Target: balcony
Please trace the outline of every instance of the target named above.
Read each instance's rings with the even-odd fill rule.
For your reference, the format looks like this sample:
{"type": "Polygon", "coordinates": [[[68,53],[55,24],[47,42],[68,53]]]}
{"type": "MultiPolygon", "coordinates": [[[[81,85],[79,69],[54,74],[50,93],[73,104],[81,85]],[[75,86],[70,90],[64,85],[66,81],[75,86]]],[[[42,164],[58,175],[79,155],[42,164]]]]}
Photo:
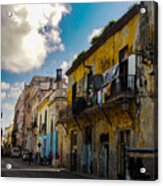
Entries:
{"type": "Polygon", "coordinates": [[[135,75],[130,75],[126,76],[122,75],[117,78],[117,79],[112,82],[111,89],[111,95],[107,98],[105,99],[109,101],[113,100],[116,100],[122,98],[133,98],[135,96],[136,90],[136,80],[135,75]]]}
{"type": "Polygon", "coordinates": [[[57,98],[66,98],[67,97],[67,93],[65,89],[56,89],[54,95],[54,99],[57,98]]]}
{"type": "Polygon", "coordinates": [[[67,97],[67,90],[63,88],[61,89],[56,89],[54,93],[50,96],[50,101],[52,101],[59,98],[66,99],[67,97]]]}
{"type": "Polygon", "coordinates": [[[84,97],[80,97],[78,98],[72,102],[72,111],[73,115],[77,115],[76,116],[78,115],[87,108],[87,103],[84,97]]]}
{"type": "MultiPolygon", "coordinates": [[[[105,108],[106,107],[115,107],[115,105],[124,103],[124,101],[129,100],[135,97],[136,91],[136,80],[135,75],[129,75],[127,76],[121,75],[112,82],[110,90],[110,96],[102,94],[102,96],[105,96],[105,103],[102,103],[101,107],[105,108]]],[[[70,105],[68,105],[65,109],[61,110],[59,114],[59,118],[62,120],[70,119],[74,117],[74,116],[78,116],[85,111],[86,113],[90,113],[99,109],[99,104],[97,100],[98,99],[98,95],[95,93],[94,92],[94,97],[90,98],[88,98],[89,100],[87,100],[83,97],[78,98],[72,102],[72,106],[70,105]],[[88,104],[90,102],[93,104],[88,104]]],[[[102,87],[101,91],[104,91],[102,90],[106,87],[102,87]]]]}

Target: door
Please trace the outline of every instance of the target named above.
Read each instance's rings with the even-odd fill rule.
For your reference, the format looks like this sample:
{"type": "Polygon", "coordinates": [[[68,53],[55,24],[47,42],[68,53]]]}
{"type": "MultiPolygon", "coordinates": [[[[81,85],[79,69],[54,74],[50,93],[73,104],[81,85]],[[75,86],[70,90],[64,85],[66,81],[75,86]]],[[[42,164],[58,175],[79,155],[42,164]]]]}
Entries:
{"type": "Polygon", "coordinates": [[[128,75],[127,77],[128,73],[128,60],[124,60],[126,61],[120,63],[120,70],[119,74],[120,82],[120,90],[122,91],[126,91],[127,89],[127,79],[128,75]]]}
{"type": "Polygon", "coordinates": [[[128,130],[123,130],[125,131],[120,131],[119,134],[118,139],[119,137],[118,142],[118,178],[121,179],[125,179],[126,177],[126,170],[127,172],[126,167],[127,169],[126,164],[127,164],[126,159],[125,149],[125,145],[128,145],[129,147],[130,139],[130,131],[128,130]]]}
{"type": "Polygon", "coordinates": [[[85,138],[86,152],[86,172],[90,174],[92,174],[92,131],[91,127],[86,127],[85,130],[85,138]]]}
{"type": "Polygon", "coordinates": [[[109,134],[107,133],[105,134],[101,134],[100,137],[100,142],[102,146],[101,153],[101,157],[100,162],[101,160],[100,174],[101,176],[107,178],[105,177],[109,177],[109,134]]]}
{"type": "Polygon", "coordinates": [[[76,171],[77,169],[77,131],[72,131],[71,136],[71,156],[70,154],[71,158],[70,156],[71,160],[71,169],[72,171],[76,171]]]}
{"type": "Polygon", "coordinates": [[[109,146],[110,145],[106,144],[104,146],[104,177],[108,177],[109,175],[108,176],[109,170],[109,146]]]}
{"type": "Polygon", "coordinates": [[[120,69],[119,73],[120,83],[120,90],[122,91],[126,91],[127,89],[127,83],[128,67],[128,58],[127,60],[128,56],[128,46],[125,46],[121,51],[120,49],[119,55],[120,69]]]}

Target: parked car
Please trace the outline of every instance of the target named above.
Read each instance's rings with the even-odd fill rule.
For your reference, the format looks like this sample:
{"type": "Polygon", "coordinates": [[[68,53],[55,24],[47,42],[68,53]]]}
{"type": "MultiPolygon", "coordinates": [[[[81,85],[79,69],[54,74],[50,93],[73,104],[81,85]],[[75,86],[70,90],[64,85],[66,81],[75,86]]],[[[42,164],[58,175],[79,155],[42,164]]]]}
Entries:
{"type": "Polygon", "coordinates": [[[22,157],[23,161],[29,160],[29,149],[28,151],[27,149],[22,152],[22,157]]]}
{"type": "Polygon", "coordinates": [[[11,150],[11,157],[20,157],[21,156],[21,152],[19,147],[13,147],[11,150]]]}

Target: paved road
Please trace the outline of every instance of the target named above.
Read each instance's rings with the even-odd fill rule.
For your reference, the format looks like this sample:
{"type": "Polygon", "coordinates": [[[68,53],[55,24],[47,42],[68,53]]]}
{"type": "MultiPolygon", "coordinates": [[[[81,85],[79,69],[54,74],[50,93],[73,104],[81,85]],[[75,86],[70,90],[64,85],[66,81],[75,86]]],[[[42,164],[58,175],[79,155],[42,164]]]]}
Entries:
{"type": "Polygon", "coordinates": [[[80,179],[85,177],[81,176],[69,172],[64,169],[56,169],[49,166],[41,166],[33,164],[29,165],[28,162],[24,162],[20,159],[14,158],[15,159],[7,158],[2,158],[1,165],[1,176],[4,177],[22,177],[39,178],[57,178],[74,179],[80,179]],[[9,171],[6,167],[6,164],[11,164],[12,166],[12,167],[9,171]]]}

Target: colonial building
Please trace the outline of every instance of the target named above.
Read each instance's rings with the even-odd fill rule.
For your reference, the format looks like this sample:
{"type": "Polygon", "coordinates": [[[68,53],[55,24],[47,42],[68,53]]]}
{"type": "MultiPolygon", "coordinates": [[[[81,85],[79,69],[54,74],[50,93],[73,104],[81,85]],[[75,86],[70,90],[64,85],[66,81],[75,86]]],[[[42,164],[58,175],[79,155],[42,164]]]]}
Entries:
{"type": "Polygon", "coordinates": [[[64,148],[64,143],[66,142],[62,139],[65,131],[63,127],[58,127],[57,124],[59,111],[64,108],[67,102],[67,85],[64,78],[62,78],[62,73],[61,69],[57,69],[57,75],[55,81],[53,90],[49,91],[42,99],[42,100],[38,106],[38,120],[37,118],[38,124],[37,123],[38,128],[37,143],[41,145],[37,147],[37,153],[38,151],[43,159],[44,156],[48,157],[50,154],[52,158],[52,162],[53,166],[58,166],[62,164],[57,160],[59,162],[56,162],[56,158],[58,157],[58,159],[62,162],[66,159],[63,155],[67,153],[62,153],[62,149],[64,148]]]}
{"type": "Polygon", "coordinates": [[[13,147],[17,146],[21,148],[22,148],[23,132],[22,134],[23,130],[24,116],[24,111],[25,107],[24,102],[24,92],[22,92],[18,99],[18,100],[15,106],[14,115],[13,131],[12,134],[12,145],[13,147]]]}
{"type": "Polygon", "coordinates": [[[26,120],[25,124],[27,127],[27,149],[35,154],[36,153],[35,148],[32,148],[37,145],[37,132],[36,134],[37,128],[37,120],[38,106],[42,99],[46,94],[48,92],[53,89],[53,85],[54,79],[53,77],[35,76],[34,76],[29,85],[29,90],[28,96],[26,99],[26,104],[28,104],[24,107],[28,110],[26,110],[26,116],[25,114],[26,120]]]}
{"type": "Polygon", "coordinates": [[[19,146],[23,151],[23,149],[27,149],[35,154],[34,148],[32,147],[36,145],[36,133],[35,133],[37,126],[37,108],[42,98],[47,92],[53,88],[52,86],[53,86],[54,79],[53,77],[35,76],[34,76],[29,85],[24,84],[24,89],[17,102],[15,107],[14,118],[14,122],[12,140],[13,146],[19,146]]]}
{"type": "Polygon", "coordinates": [[[77,171],[111,179],[155,179],[157,176],[157,54],[157,23],[156,14],[157,8],[155,2],[146,2],[146,3],[133,6],[132,8],[117,21],[107,26],[101,35],[92,45],[87,51],[79,55],[67,72],[68,78],[68,106],[60,112],[60,117],[59,122],[64,127],[67,132],[67,160],[69,168],[73,171],[77,171]],[[146,8],[146,13],[142,15],[140,11],[141,6],[146,8]],[[146,169],[145,175],[140,173],[141,167],[146,169]]]}

